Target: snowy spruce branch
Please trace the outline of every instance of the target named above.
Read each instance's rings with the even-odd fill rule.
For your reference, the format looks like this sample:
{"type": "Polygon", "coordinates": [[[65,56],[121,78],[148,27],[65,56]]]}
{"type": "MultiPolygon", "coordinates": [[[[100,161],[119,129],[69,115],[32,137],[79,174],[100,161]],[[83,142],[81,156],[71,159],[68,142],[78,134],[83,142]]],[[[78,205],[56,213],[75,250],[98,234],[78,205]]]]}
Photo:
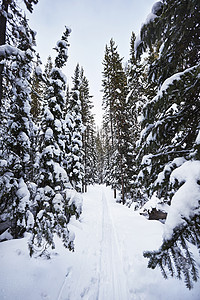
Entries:
{"type": "Polygon", "coordinates": [[[188,220],[189,219],[184,218],[184,224],[175,228],[174,229],[171,239],[164,240],[163,244],[158,251],[144,251],[144,257],[149,259],[148,264],[148,268],[154,269],[158,266],[160,268],[163,276],[166,280],[170,276],[175,277],[181,280],[183,278],[188,289],[193,289],[193,282],[197,281],[199,277],[197,263],[194,258],[193,254],[189,249],[188,242],[192,244],[197,247],[200,252],[200,215],[195,215],[192,219],[188,220]]]}

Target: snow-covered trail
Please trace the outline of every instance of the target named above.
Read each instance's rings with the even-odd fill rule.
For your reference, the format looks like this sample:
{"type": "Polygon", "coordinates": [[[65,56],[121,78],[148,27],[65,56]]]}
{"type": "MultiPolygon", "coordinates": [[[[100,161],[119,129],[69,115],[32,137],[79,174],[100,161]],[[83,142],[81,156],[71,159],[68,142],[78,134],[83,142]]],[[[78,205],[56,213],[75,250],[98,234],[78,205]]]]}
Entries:
{"type": "Polygon", "coordinates": [[[118,234],[117,235],[115,224],[110,213],[110,209],[108,199],[102,187],[102,236],[100,252],[100,276],[99,295],[98,300],[108,299],[113,300],[130,299],[127,286],[127,280],[124,271],[124,267],[122,259],[122,250],[120,246],[118,234]]]}
{"type": "MultiPolygon", "coordinates": [[[[102,300],[121,300],[132,299],[131,291],[129,291],[127,279],[127,271],[125,274],[125,263],[123,259],[122,246],[120,242],[120,234],[117,229],[116,225],[116,221],[113,220],[113,207],[120,206],[113,201],[112,191],[104,186],[96,186],[94,187],[90,187],[88,193],[83,195],[83,211],[81,223],[83,227],[81,231],[76,231],[76,236],[75,249],[79,262],[73,265],[73,271],[71,275],[71,278],[65,279],[65,286],[59,296],[58,300],[71,299],[86,299],[91,300],[95,299],[102,300]]],[[[74,225],[72,221],[71,229],[74,230],[74,225]]]]}
{"type": "Polygon", "coordinates": [[[143,256],[143,250],[158,249],[162,239],[163,225],[157,221],[149,221],[132,210],[120,204],[115,203],[112,190],[106,186],[90,186],[87,193],[83,195],[83,211],[80,222],[72,218],[69,228],[75,232],[75,252],[70,252],[63,247],[60,240],[56,238],[56,249],[51,251],[51,260],[40,258],[30,258],[28,254],[27,243],[28,236],[24,239],[5,242],[0,244],[0,299],[13,300],[109,300],[166,300],[170,299],[183,300],[200,300],[200,286],[198,282],[191,292],[186,289],[184,283],[175,279],[164,280],[159,270],[151,270],[147,268],[147,261],[143,256]]]}

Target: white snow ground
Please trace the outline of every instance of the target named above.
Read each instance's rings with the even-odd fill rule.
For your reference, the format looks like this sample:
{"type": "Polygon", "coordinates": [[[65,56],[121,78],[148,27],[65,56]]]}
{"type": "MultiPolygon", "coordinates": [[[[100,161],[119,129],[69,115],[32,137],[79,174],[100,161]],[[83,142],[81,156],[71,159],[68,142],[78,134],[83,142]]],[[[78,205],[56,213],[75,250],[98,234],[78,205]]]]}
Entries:
{"type": "Polygon", "coordinates": [[[161,243],[163,231],[163,225],[157,221],[149,221],[131,209],[114,202],[111,188],[103,186],[89,187],[88,193],[83,195],[83,212],[80,223],[73,218],[69,227],[75,232],[75,252],[70,252],[63,248],[62,244],[57,238],[55,250],[51,251],[52,258],[48,260],[43,258],[29,258],[27,243],[29,236],[20,240],[13,240],[0,243],[0,299],[15,300],[111,300],[166,300],[170,299],[177,300],[200,300],[200,286],[199,282],[194,285],[194,289],[190,291],[185,288],[184,282],[174,279],[164,280],[159,270],[153,270],[147,269],[147,261],[143,256],[143,251],[157,249],[161,243]]]}

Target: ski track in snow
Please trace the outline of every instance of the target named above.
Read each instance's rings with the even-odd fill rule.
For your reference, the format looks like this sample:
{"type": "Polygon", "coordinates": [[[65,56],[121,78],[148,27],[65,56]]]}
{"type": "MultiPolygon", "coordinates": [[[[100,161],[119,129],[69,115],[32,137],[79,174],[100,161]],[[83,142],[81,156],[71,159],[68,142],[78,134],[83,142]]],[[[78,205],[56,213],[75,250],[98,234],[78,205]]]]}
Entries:
{"type": "Polygon", "coordinates": [[[79,268],[78,272],[75,270],[76,278],[66,277],[60,290],[59,296],[57,300],[105,300],[127,300],[131,299],[131,295],[128,293],[127,280],[124,270],[125,269],[122,257],[122,249],[119,240],[118,234],[110,210],[110,202],[106,195],[104,186],[99,186],[95,194],[84,195],[84,201],[94,201],[94,210],[89,212],[94,215],[83,215],[83,224],[87,226],[87,232],[85,236],[85,246],[87,247],[87,251],[82,249],[82,255],[78,255],[80,259],[78,264],[79,268]],[[87,278],[87,274],[93,274],[91,275],[87,278]],[[83,277],[85,277],[84,284],[83,281],[83,277]]]}
{"type": "Polygon", "coordinates": [[[98,299],[101,300],[107,299],[114,300],[130,299],[127,290],[127,285],[122,258],[122,253],[117,234],[116,230],[109,208],[109,204],[104,191],[102,191],[102,212],[103,210],[102,219],[102,237],[101,246],[100,269],[100,273],[101,275],[99,285],[99,290],[98,299]]]}

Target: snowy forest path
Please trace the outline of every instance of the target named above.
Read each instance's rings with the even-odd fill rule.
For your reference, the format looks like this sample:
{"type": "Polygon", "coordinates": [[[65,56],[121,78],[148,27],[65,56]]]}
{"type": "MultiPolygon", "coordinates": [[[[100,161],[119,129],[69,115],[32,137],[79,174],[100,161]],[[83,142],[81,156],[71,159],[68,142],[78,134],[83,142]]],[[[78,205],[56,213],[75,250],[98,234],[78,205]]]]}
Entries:
{"type": "Polygon", "coordinates": [[[98,300],[102,300],[106,299],[115,300],[130,299],[127,286],[127,280],[124,271],[124,267],[122,257],[122,249],[120,244],[118,235],[116,229],[110,210],[108,199],[103,188],[102,189],[102,237],[101,246],[100,269],[100,280],[98,300]]]}
{"type": "Polygon", "coordinates": [[[96,185],[88,187],[88,192],[83,194],[83,210],[80,222],[74,219],[70,224],[69,229],[75,232],[75,253],[68,253],[68,261],[65,262],[66,268],[58,293],[56,300],[139,300],[143,299],[147,300],[144,295],[150,287],[155,287],[157,283],[156,278],[149,279],[149,275],[152,271],[148,270],[146,264],[143,254],[144,249],[152,249],[161,243],[162,224],[155,222],[150,222],[136,212],[124,205],[117,203],[113,196],[113,192],[111,188],[104,185],[96,185]],[[147,285],[148,280],[152,283],[147,285]]]}
{"type": "Polygon", "coordinates": [[[127,268],[124,260],[123,253],[124,249],[120,239],[120,234],[116,226],[117,219],[117,215],[113,219],[113,206],[122,206],[115,203],[111,189],[103,185],[91,187],[86,194],[83,194],[83,211],[80,226],[75,222],[70,225],[71,229],[75,231],[75,256],[72,252],[70,264],[66,271],[66,276],[60,289],[59,295],[57,300],[117,300],[128,300],[133,299],[128,288],[128,281],[126,272],[127,268]],[[76,255],[76,261],[74,260],[76,255]]]}

